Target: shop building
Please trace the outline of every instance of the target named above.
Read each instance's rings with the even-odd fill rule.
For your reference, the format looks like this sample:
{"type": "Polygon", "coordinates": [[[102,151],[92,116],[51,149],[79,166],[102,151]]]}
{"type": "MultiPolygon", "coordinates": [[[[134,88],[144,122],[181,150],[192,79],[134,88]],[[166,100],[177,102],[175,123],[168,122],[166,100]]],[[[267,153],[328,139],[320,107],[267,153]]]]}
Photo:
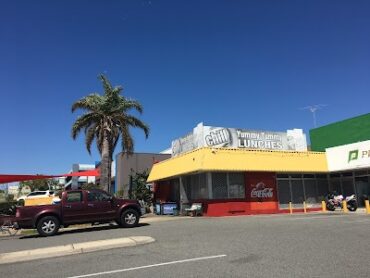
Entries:
{"type": "Polygon", "coordinates": [[[324,153],[307,151],[306,135],[299,129],[289,130],[285,132],[261,131],[241,129],[205,126],[199,124],[191,133],[172,142],[172,158],[153,165],[148,181],[155,183],[155,198],[157,202],[176,202],[181,210],[193,202],[202,203],[204,215],[212,216],[253,214],[262,213],[275,213],[287,211],[290,200],[296,210],[302,210],[304,199],[308,202],[309,209],[319,209],[324,195],[320,190],[322,183],[328,184],[326,158],[324,153]]]}
{"type": "Polygon", "coordinates": [[[331,190],[335,191],[346,196],[351,194],[355,194],[358,200],[359,206],[364,206],[364,200],[370,197],[370,113],[355,117],[310,130],[311,148],[316,151],[325,151],[328,165],[329,176],[331,181],[331,190]]]}
{"type": "Polygon", "coordinates": [[[326,153],[328,166],[333,185],[333,190],[346,196],[353,194],[357,195],[359,206],[364,206],[364,201],[369,198],[370,194],[370,140],[366,141],[329,148],[326,149],[326,153]]]}
{"type": "Polygon", "coordinates": [[[274,151],[257,150],[219,149],[204,147],[156,164],[154,165],[149,177],[149,181],[155,181],[155,197],[158,202],[177,202],[181,208],[192,203],[202,203],[204,214],[209,216],[236,215],[264,213],[276,213],[286,211],[290,200],[293,202],[295,209],[302,209],[304,199],[309,201],[309,209],[319,209],[321,200],[325,193],[317,190],[321,187],[317,184],[317,178],[322,178],[324,184],[328,182],[326,176],[327,168],[325,154],[308,152],[274,151]]]}
{"type": "Polygon", "coordinates": [[[362,160],[361,169],[354,165],[355,158],[366,153],[363,149],[368,148],[367,142],[363,142],[356,155],[355,148],[360,146],[342,146],[334,147],[326,152],[307,151],[306,135],[299,129],[295,129],[284,132],[260,131],[206,126],[199,124],[191,133],[172,142],[172,158],[154,164],[147,181],[155,184],[155,201],[163,203],[170,202],[176,202],[181,211],[193,203],[203,203],[203,213],[208,216],[243,215],[251,214],[288,212],[289,202],[295,211],[303,211],[303,202],[307,205],[307,210],[321,210],[321,204],[328,192],[336,191],[345,195],[358,194],[359,206],[363,205],[363,201],[370,192],[369,175],[370,161],[362,160]],[[353,150],[350,162],[355,168],[336,168],[332,165],[331,160],[338,162],[339,151],[346,153],[349,149],[353,150]]]}

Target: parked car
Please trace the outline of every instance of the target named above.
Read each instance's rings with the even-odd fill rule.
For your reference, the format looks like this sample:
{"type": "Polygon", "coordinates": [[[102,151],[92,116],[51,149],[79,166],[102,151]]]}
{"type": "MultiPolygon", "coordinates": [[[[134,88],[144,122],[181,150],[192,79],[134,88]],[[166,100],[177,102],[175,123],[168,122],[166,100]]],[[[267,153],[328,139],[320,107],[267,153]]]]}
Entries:
{"type": "Polygon", "coordinates": [[[61,226],[67,226],[72,224],[93,223],[108,223],[112,221],[117,222],[120,226],[129,228],[137,226],[141,213],[141,208],[139,202],[135,200],[130,200],[117,198],[102,190],[72,190],[68,191],[63,191],[60,196],[60,201],[50,205],[35,206],[21,207],[17,207],[14,226],[17,228],[36,228],[38,232],[41,236],[51,236],[56,234],[61,226]]]}
{"type": "Polygon", "coordinates": [[[17,201],[23,200],[24,202],[26,199],[30,199],[43,198],[43,197],[47,198],[51,196],[53,196],[54,192],[55,191],[51,191],[47,190],[48,191],[34,191],[30,193],[27,195],[19,196],[21,197],[17,198],[17,201]]]}

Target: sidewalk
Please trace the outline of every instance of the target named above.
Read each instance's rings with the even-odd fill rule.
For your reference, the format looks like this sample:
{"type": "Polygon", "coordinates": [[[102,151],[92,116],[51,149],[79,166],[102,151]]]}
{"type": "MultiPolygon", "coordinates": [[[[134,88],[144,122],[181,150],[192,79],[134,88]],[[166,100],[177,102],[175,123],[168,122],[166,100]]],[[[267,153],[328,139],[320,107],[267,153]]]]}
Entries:
{"type": "Polygon", "coordinates": [[[10,263],[21,262],[39,259],[66,256],[76,254],[81,254],[85,253],[98,251],[118,248],[131,247],[155,242],[154,238],[147,236],[131,236],[133,237],[128,237],[104,240],[74,243],[70,244],[43,248],[32,249],[12,252],[4,253],[0,253],[0,265],[10,263]]]}

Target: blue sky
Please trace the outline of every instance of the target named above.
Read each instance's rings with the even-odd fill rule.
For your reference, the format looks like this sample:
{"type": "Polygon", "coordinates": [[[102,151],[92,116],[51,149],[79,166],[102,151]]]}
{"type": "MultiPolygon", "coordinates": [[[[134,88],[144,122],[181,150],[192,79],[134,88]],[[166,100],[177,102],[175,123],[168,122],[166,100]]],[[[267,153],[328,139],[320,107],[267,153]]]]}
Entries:
{"type": "Polygon", "coordinates": [[[2,0],[0,6],[0,127],[0,173],[35,173],[56,174],[68,171],[73,163],[93,163],[100,158],[95,148],[91,156],[86,152],[83,136],[74,142],[70,135],[71,126],[78,114],[71,114],[71,103],[92,92],[103,92],[97,76],[104,72],[114,85],[124,85],[124,94],[141,102],[145,108],[141,118],[151,126],[151,136],[146,141],[142,132],[133,131],[137,152],[158,152],[170,146],[171,140],[187,133],[201,121],[207,125],[280,131],[292,128],[303,128],[306,132],[313,127],[311,112],[298,109],[313,104],[327,104],[317,115],[318,126],[370,112],[370,1],[300,1],[192,0],[60,1],[16,1],[2,0]]]}

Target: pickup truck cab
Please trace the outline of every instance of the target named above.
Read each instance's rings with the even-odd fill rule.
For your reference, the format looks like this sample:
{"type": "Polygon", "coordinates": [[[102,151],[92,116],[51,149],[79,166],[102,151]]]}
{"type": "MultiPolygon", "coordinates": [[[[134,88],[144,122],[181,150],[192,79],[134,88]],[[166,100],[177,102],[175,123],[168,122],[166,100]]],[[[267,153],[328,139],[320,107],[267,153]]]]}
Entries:
{"type": "Polygon", "coordinates": [[[61,226],[67,227],[72,224],[95,223],[108,223],[112,221],[117,222],[120,226],[129,228],[137,226],[141,213],[141,208],[137,200],[129,200],[117,198],[102,190],[71,190],[61,192],[60,201],[55,204],[38,206],[17,207],[14,226],[18,228],[36,228],[38,232],[41,236],[48,236],[55,235],[61,226]]]}

